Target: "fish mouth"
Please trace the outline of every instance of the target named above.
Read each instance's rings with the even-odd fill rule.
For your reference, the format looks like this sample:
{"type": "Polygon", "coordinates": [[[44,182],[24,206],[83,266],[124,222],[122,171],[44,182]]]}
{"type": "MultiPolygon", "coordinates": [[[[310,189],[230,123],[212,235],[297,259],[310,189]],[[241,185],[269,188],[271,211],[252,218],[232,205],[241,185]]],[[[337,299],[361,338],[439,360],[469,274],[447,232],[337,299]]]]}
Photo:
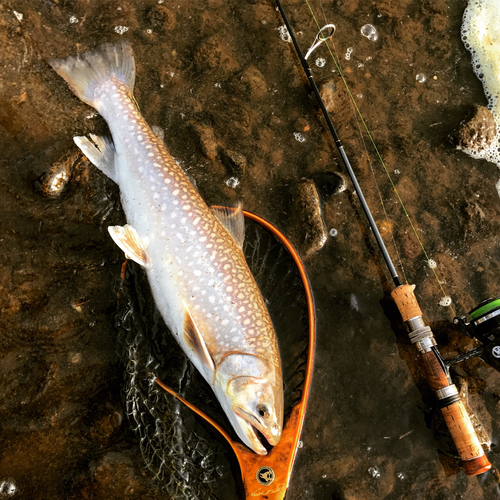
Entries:
{"type": "Polygon", "coordinates": [[[246,445],[250,447],[254,452],[260,455],[267,455],[267,450],[259,436],[263,436],[271,446],[276,446],[280,440],[281,432],[276,424],[272,423],[272,429],[270,429],[254,415],[241,407],[233,407],[233,410],[236,415],[237,420],[246,439],[243,439],[246,445]]]}

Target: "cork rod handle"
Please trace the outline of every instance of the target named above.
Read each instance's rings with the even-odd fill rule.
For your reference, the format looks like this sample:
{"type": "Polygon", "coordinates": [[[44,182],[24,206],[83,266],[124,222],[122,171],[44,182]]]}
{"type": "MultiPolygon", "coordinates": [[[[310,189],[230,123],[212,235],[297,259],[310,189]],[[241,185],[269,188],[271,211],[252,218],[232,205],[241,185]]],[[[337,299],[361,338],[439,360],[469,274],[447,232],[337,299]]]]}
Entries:
{"type": "Polygon", "coordinates": [[[433,391],[437,394],[443,416],[457,449],[467,475],[475,475],[483,473],[490,469],[491,465],[482,448],[464,405],[457,395],[456,390],[438,357],[437,351],[431,330],[426,326],[422,319],[422,313],[414,293],[413,288],[409,285],[403,285],[396,288],[391,294],[404,320],[408,325],[414,336],[412,340],[423,353],[420,358],[425,374],[426,379],[433,391]],[[456,394],[450,398],[448,394],[456,394]]]}

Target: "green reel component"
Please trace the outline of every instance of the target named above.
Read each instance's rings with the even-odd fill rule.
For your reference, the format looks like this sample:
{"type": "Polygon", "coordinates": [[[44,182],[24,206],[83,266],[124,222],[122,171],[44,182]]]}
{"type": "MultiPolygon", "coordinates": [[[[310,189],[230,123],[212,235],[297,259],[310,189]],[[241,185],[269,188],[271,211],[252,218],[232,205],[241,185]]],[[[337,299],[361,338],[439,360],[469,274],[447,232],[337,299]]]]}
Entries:
{"type": "Polygon", "coordinates": [[[469,314],[473,320],[476,320],[495,311],[500,309],[500,297],[485,300],[469,312],[469,314]]]}

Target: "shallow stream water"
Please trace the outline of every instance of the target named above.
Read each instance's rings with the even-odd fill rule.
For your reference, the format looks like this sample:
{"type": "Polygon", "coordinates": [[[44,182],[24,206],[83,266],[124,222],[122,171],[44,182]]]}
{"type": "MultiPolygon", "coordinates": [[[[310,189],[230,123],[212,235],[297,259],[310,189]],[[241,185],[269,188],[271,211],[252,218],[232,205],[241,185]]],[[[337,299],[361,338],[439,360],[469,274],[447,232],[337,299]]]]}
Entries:
{"type": "MultiPolygon", "coordinates": [[[[5,0],[0,3],[0,309],[0,498],[8,498],[9,483],[17,499],[107,498],[168,498],[143,464],[138,439],[123,408],[124,370],[115,327],[116,284],[124,257],[108,237],[107,225],[124,224],[117,187],[78,154],[72,136],[106,132],[105,122],[72,94],[46,62],[125,38],[132,43],[136,60],[135,96],[147,123],[163,127],[168,150],[195,180],[207,204],[232,204],[241,198],[246,209],[269,219],[304,250],[304,225],[291,194],[297,181],[343,171],[291,44],[281,37],[283,24],[271,0],[128,1],[50,0],[5,0]]],[[[365,134],[362,140],[347,94],[325,46],[316,49],[310,64],[319,87],[328,83],[333,94],[332,117],[401,277],[412,285],[444,357],[459,355],[477,345],[453,327],[453,315],[466,313],[484,298],[500,295],[498,280],[500,199],[495,187],[500,175],[496,165],[472,159],[453,149],[447,138],[473,105],[487,103],[459,36],[464,0],[309,0],[320,24],[335,23],[334,47],[349,86],[436,271],[453,306],[439,305],[444,296],[365,134]],[[369,38],[360,32],[369,23],[379,36],[369,38]]],[[[304,258],[316,300],[318,319],[316,366],[307,417],[287,499],[498,499],[497,447],[500,407],[500,374],[476,358],[457,365],[453,374],[469,384],[469,403],[492,440],[488,456],[495,470],[469,479],[451,453],[449,440],[434,417],[434,401],[400,317],[390,298],[392,284],[349,180],[345,192],[322,196],[323,221],[330,235],[323,247],[304,258]]],[[[305,52],[318,32],[307,4],[301,0],[282,2],[305,52]]]]}

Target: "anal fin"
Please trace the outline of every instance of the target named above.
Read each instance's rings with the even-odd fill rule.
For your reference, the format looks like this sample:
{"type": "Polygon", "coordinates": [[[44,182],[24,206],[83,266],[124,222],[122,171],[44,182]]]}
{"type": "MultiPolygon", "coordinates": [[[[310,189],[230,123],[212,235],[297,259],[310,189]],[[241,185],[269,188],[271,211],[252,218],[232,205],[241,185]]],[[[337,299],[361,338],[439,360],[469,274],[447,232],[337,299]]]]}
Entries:
{"type": "Polygon", "coordinates": [[[192,317],[188,307],[184,303],[185,311],[183,330],[183,336],[186,343],[194,352],[195,354],[206,367],[213,371],[215,370],[214,362],[208,350],[205,342],[199,330],[192,317]]]}
{"type": "Polygon", "coordinates": [[[113,240],[118,246],[119,248],[123,250],[127,258],[129,258],[142,266],[146,266],[149,263],[144,242],[140,237],[135,229],[127,224],[124,226],[109,226],[108,231],[113,240]]]}
{"type": "Polygon", "coordinates": [[[115,182],[117,183],[117,179],[115,161],[115,148],[113,142],[104,137],[100,137],[90,134],[93,143],[86,136],[80,136],[74,137],[74,141],[79,148],[90,161],[93,164],[107,176],[115,182]]]}

